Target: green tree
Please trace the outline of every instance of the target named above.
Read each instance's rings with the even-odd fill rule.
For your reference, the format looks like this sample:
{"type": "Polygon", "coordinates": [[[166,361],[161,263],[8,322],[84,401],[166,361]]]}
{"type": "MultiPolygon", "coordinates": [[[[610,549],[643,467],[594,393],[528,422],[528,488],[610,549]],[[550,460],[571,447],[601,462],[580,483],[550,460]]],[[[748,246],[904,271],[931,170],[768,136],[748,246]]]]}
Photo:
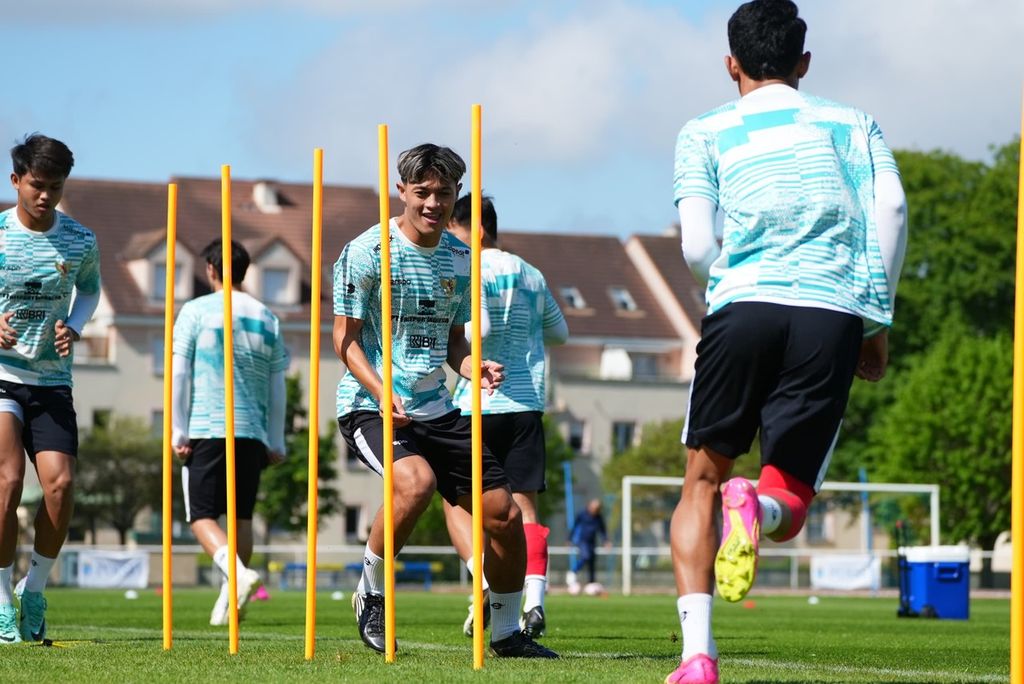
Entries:
{"type": "Polygon", "coordinates": [[[162,496],[162,442],[153,436],[150,426],[142,419],[135,417],[113,416],[101,425],[93,427],[84,437],[80,445],[76,468],[76,496],[75,517],[80,527],[89,528],[94,537],[98,523],[108,524],[117,530],[121,544],[126,544],[129,531],[133,529],[136,517],[143,510],[150,507],[159,510],[162,496]]]}
{"type": "MultiPolygon", "coordinates": [[[[282,463],[268,468],[262,473],[256,510],[266,523],[266,535],[264,543],[269,543],[272,529],[294,532],[304,531],[307,525],[309,428],[306,424],[307,413],[303,406],[302,386],[297,374],[286,379],[286,417],[285,424],[287,459],[282,463]]],[[[333,425],[329,423],[319,436],[318,479],[318,512],[319,520],[338,512],[343,504],[335,484],[338,475],[333,425]]]]}
{"type": "Polygon", "coordinates": [[[1010,528],[1010,490],[1012,346],[1009,334],[1001,333],[988,339],[962,327],[949,326],[918,365],[908,371],[892,402],[869,432],[869,444],[864,454],[873,475],[885,481],[933,482],[941,484],[941,531],[944,539],[951,542],[968,541],[990,550],[1000,532],[1010,528]]]}

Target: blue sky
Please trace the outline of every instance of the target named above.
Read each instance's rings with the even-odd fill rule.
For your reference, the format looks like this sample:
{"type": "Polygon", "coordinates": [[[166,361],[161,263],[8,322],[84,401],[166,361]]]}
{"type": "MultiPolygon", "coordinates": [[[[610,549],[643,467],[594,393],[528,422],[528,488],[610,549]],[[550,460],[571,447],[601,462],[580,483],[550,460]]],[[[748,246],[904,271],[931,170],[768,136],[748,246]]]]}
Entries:
{"type": "MultiPolygon", "coordinates": [[[[75,176],[164,182],[173,175],[217,176],[220,164],[231,163],[235,177],[309,181],[313,146],[325,147],[327,183],[372,186],[376,181],[376,124],[389,123],[393,153],[426,140],[450,145],[468,157],[470,104],[480,102],[484,109],[484,188],[495,197],[501,224],[508,229],[620,234],[662,232],[674,219],[670,188],[675,133],[686,120],[736,95],[720,64],[726,51],[725,20],[738,3],[715,0],[581,0],[575,1],[355,0],[37,0],[31,3],[3,2],[8,67],[7,99],[0,113],[0,141],[6,144],[35,129],[65,140],[76,153],[75,176]]],[[[972,158],[985,158],[990,145],[1008,142],[1019,128],[1024,58],[1024,3],[1016,0],[806,0],[799,5],[809,25],[807,47],[814,54],[805,90],[857,105],[876,116],[893,148],[947,149],[972,158]]]]}

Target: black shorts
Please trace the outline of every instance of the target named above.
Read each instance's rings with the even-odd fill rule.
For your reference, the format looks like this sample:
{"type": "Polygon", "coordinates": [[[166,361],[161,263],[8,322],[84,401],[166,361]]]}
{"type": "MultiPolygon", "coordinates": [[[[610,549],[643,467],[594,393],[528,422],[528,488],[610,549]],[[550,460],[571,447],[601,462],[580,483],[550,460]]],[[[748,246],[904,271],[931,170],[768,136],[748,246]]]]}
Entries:
{"type": "Polygon", "coordinates": [[[831,310],[756,302],[734,302],[703,319],[683,441],[690,449],[705,446],[731,459],[748,451],[759,428],[762,463],[774,465],[817,490],[820,486],[837,437],[859,355],[863,331],[863,321],[855,315],[831,310]]]}
{"type": "MultiPolygon", "coordinates": [[[[413,421],[404,427],[396,429],[393,444],[393,458],[395,462],[409,456],[418,455],[425,459],[433,471],[437,484],[437,490],[446,501],[455,506],[459,497],[472,494],[472,446],[470,418],[456,410],[435,419],[413,421]]],[[[355,411],[338,418],[339,428],[349,448],[363,463],[383,477],[383,421],[379,413],[368,411],[355,411]]],[[[509,482],[500,464],[485,442],[482,452],[483,491],[507,487],[509,482]]]]}
{"type": "MultiPolygon", "coordinates": [[[[187,522],[208,518],[215,519],[227,513],[226,440],[221,438],[190,439],[192,451],[182,470],[182,484],[184,495],[187,522]]],[[[267,462],[267,447],[259,440],[248,438],[235,438],[236,519],[252,520],[261,473],[267,462]]]]}
{"type": "Polygon", "coordinates": [[[507,477],[512,492],[543,492],[546,488],[545,476],[546,458],[545,439],[541,411],[494,414],[486,414],[482,416],[483,441],[502,465],[507,477]]]}
{"type": "Polygon", "coordinates": [[[71,386],[48,386],[28,385],[0,380],[0,401],[5,400],[16,402],[21,411],[22,433],[22,443],[29,457],[34,462],[36,454],[45,451],[54,451],[78,457],[78,437],[77,418],[73,402],[71,386]]]}

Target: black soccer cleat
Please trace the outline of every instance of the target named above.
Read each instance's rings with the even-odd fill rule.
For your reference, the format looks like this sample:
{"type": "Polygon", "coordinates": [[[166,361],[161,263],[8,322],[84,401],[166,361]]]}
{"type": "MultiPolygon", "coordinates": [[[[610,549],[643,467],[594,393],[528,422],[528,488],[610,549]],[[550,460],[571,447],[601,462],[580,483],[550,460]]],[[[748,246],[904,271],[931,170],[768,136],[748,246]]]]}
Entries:
{"type": "MultiPolygon", "coordinates": [[[[385,653],[385,633],[384,600],[383,595],[371,593],[361,596],[360,607],[355,609],[358,617],[358,625],[360,636],[366,646],[381,653],[385,653]]],[[[354,608],[357,602],[353,601],[354,608]]]]}
{"type": "Polygon", "coordinates": [[[520,625],[523,633],[532,639],[536,639],[544,635],[546,624],[543,607],[536,606],[525,613],[521,616],[520,625]]]}
{"type": "Polygon", "coordinates": [[[555,659],[560,657],[555,652],[537,643],[529,636],[522,632],[516,632],[504,639],[490,644],[490,651],[495,657],[510,658],[540,658],[555,659]]]}

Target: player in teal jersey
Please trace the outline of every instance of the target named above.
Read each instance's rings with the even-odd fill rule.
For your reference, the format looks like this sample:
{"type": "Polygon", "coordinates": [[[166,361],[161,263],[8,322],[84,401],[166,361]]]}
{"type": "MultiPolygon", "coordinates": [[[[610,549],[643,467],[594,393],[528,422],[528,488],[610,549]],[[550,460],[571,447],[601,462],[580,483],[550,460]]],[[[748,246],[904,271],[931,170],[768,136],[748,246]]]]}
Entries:
{"type": "MultiPolygon", "coordinates": [[[[400,550],[436,491],[451,504],[470,510],[472,503],[471,431],[469,419],[458,412],[445,385],[444,362],[465,378],[471,375],[472,359],[464,328],[470,317],[470,250],[445,230],[466,169],[463,160],[449,148],[424,143],[398,155],[399,195],[405,206],[401,215],[389,221],[393,344],[393,407],[394,435],[384,435],[380,407],[382,392],[380,226],[374,226],[346,246],[334,268],[334,349],[348,370],[337,388],[338,425],[350,450],[379,475],[383,474],[383,440],[393,442],[395,551],[400,550]]],[[[489,541],[483,562],[491,585],[492,630],[491,651],[500,657],[558,657],[520,631],[518,621],[526,564],[526,555],[521,512],[512,499],[504,471],[492,453],[484,447],[482,516],[489,541]]],[[[384,509],[375,516],[364,554],[364,570],[353,599],[361,639],[370,649],[385,651],[384,616],[384,592],[384,509]]],[[[493,361],[482,362],[483,387],[494,389],[503,381],[503,366],[493,361]]]]}
{"type": "MultiPolygon", "coordinates": [[[[504,467],[516,503],[522,511],[527,553],[527,566],[521,627],[532,637],[540,637],[546,629],[544,602],[547,580],[548,551],[547,538],[549,530],[538,521],[537,495],[546,489],[545,475],[546,457],[542,418],[545,405],[546,345],[564,344],[568,336],[568,329],[563,315],[540,272],[521,258],[498,248],[498,221],[491,197],[482,197],[481,202],[482,216],[481,253],[483,355],[504,365],[505,380],[494,392],[482,392],[481,405],[484,440],[504,467]]],[[[450,537],[461,558],[471,567],[472,549],[471,517],[463,509],[446,504],[445,513],[450,537]]],[[[447,229],[466,244],[471,242],[471,195],[465,195],[457,201],[447,229]]],[[[472,383],[462,377],[456,388],[455,401],[464,415],[472,414],[472,383]]],[[[472,636],[473,611],[471,607],[462,629],[467,636],[472,636]]],[[[485,594],[485,619],[488,614],[485,594]]]]}
{"type": "Polygon", "coordinates": [[[703,322],[682,441],[688,447],[685,483],[670,526],[683,646],[680,666],[665,679],[669,684],[718,683],[718,653],[711,630],[712,586],[728,601],[740,601],[755,582],[760,534],[780,542],[800,532],[809,506],[824,479],[854,377],[876,382],[884,375],[888,357],[887,333],[906,242],[905,198],[896,164],[876,122],[862,111],[797,91],[811,61],[804,49],[806,25],[791,0],[755,0],[741,5],[729,20],[726,66],[742,97],[686,123],[677,138],[674,194],[680,217],[684,257],[697,279],[707,283],[708,313],[703,322]],[[759,433],[763,467],[756,487],[744,478],[728,478],[736,458],[748,451],[759,433]],[[721,245],[715,235],[716,210],[725,217],[721,245]],[[722,537],[716,532],[715,507],[722,505],[722,537]]]}
{"type": "Polygon", "coordinates": [[[231,562],[236,564],[238,606],[241,611],[263,583],[259,574],[247,566],[253,551],[252,519],[262,467],[279,463],[285,458],[285,375],[289,362],[277,317],[264,305],[240,289],[251,259],[242,245],[231,242],[234,385],[234,422],[236,461],[237,558],[228,559],[228,540],[217,519],[227,511],[225,399],[223,334],[224,330],[223,260],[221,240],[216,239],[203,252],[207,278],[212,291],[183,305],[174,327],[173,366],[173,442],[176,453],[184,462],[182,477],[187,519],[194,534],[222,574],[223,583],[209,620],[212,625],[228,625],[229,597],[227,580],[231,562]]]}
{"type": "Polygon", "coordinates": [[[78,448],[78,431],[72,396],[72,345],[95,310],[100,296],[99,254],[94,234],[56,209],[73,164],[73,153],[61,142],[36,133],[11,149],[13,167],[11,182],[17,194],[17,206],[0,213],[0,516],[0,645],[42,640],[47,634],[45,589],[47,578],[66,537],[73,506],[74,463],[78,448]],[[35,540],[29,570],[12,594],[11,585],[18,533],[17,509],[23,486],[26,452],[35,467],[44,495],[35,518],[35,540]],[[20,624],[16,626],[14,595],[20,597],[20,624]]]}

